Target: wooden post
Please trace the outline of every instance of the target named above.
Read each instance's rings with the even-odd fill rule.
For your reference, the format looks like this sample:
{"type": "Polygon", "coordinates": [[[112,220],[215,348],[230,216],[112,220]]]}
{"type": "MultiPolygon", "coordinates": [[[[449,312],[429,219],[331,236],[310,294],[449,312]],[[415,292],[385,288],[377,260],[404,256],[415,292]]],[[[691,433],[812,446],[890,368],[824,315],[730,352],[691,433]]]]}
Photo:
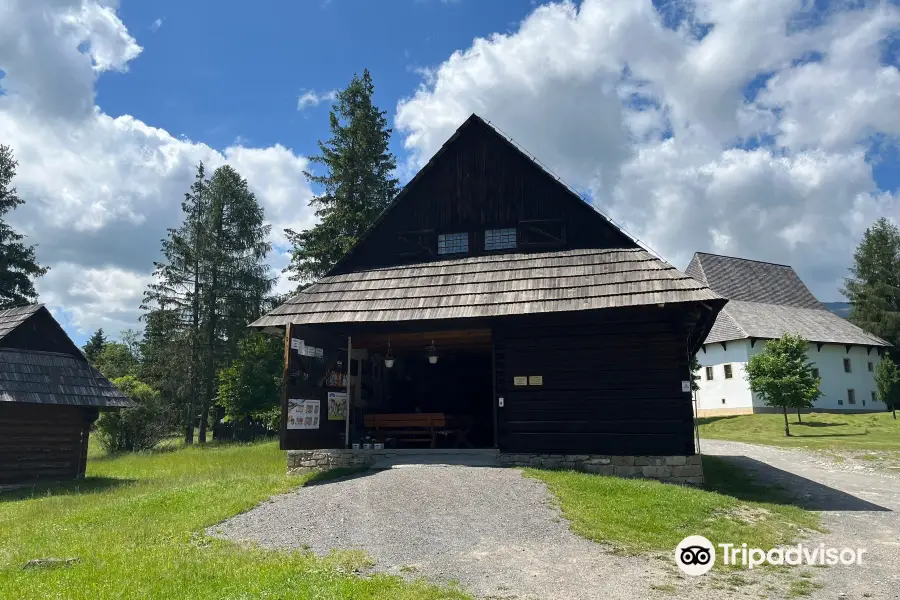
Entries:
{"type": "Polygon", "coordinates": [[[281,395],[281,411],[280,436],[280,447],[282,450],[286,449],[286,432],[288,408],[288,391],[290,380],[290,355],[291,345],[292,327],[289,322],[285,327],[284,356],[283,377],[281,395]]]}
{"type": "Polygon", "coordinates": [[[347,370],[346,393],[345,424],[345,448],[351,448],[350,435],[350,422],[351,398],[351,375],[352,353],[352,337],[348,335],[347,346],[347,370]]]}

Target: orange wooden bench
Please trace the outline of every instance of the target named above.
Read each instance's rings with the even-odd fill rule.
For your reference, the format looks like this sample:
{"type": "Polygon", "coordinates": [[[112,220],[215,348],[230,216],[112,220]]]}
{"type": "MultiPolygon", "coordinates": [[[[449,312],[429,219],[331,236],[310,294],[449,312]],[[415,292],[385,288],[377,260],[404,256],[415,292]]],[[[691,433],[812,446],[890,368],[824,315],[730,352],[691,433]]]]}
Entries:
{"type": "Polygon", "coordinates": [[[432,448],[436,448],[436,441],[438,432],[447,428],[447,417],[442,413],[405,413],[401,414],[364,414],[364,426],[369,429],[374,430],[377,439],[394,438],[409,442],[429,442],[432,448]]]}

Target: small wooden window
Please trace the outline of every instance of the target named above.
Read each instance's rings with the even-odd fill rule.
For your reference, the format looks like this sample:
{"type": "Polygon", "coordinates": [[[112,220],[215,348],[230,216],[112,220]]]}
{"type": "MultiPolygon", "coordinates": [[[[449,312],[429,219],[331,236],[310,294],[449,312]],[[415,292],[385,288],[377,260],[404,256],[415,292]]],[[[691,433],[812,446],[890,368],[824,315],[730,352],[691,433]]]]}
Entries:
{"type": "Polygon", "coordinates": [[[867,364],[867,368],[868,372],[873,372],[874,370],[874,366],[873,362],[868,362],[867,364]]]}
{"type": "Polygon", "coordinates": [[[844,370],[847,374],[851,372],[851,360],[848,358],[844,358],[843,361],[844,370]]]}
{"type": "Polygon", "coordinates": [[[856,404],[855,390],[853,389],[848,389],[847,391],[847,395],[848,403],[852,405],[856,404]]]}
{"type": "Polygon", "coordinates": [[[713,367],[709,366],[705,367],[706,373],[706,378],[708,381],[713,380],[713,367]]]}
{"type": "Polygon", "coordinates": [[[845,402],[841,399],[838,399],[838,405],[843,405],[844,403],[845,402]]]}
{"type": "Polygon", "coordinates": [[[875,391],[872,391],[871,394],[871,400],[873,403],[878,402],[877,395],[875,391]]]}
{"type": "Polygon", "coordinates": [[[723,405],[726,404],[726,400],[727,399],[723,398],[722,397],[721,402],[723,405]]]}
{"type": "Polygon", "coordinates": [[[468,253],[469,249],[469,237],[467,232],[460,233],[438,234],[438,255],[468,253]]]}
{"type": "Polygon", "coordinates": [[[489,229],[485,231],[485,251],[508,249],[513,249],[517,247],[517,232],[516,228],[505,228],[501,229],[489,229]]]}
{"type": "Polygon", "coordinates": [[[724,375],[725,379],[731,379],[733,375],[732,369],[732,365],[730,364],[725,364],[724,367],[724,375]]]}

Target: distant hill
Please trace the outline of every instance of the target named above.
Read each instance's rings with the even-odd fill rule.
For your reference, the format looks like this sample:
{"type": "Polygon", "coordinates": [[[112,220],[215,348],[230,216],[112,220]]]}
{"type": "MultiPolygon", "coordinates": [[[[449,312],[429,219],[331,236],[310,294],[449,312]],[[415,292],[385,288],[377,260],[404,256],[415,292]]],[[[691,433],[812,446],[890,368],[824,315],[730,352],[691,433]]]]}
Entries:
{"type": "Polygon", "coordinates": [[[845,319],[849,317],[851,311],[852,305],[847,302],[823,302],[822,304],[830,311],[835,314],[845,319]]]}

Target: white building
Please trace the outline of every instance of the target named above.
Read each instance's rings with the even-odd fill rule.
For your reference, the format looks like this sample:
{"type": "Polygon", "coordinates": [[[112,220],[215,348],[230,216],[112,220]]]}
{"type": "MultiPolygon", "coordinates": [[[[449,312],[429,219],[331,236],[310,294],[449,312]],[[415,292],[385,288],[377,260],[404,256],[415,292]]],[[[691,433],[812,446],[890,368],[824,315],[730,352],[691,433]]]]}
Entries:
{"type": "Polygon", "coordinates": [[[718,316],[697,357],[700,364],[698,402],[698,416],[747,414],[773,411],[750,391],[745,375],[745,368],[749,358],[763,351],[767,340],[779,338],[786,333],[799,334],[810,342],[808,356],[820,375],[822,396],[815,402],[814,411],[886,411],[886,405],[877,399],[873,370],[888,343],[828,311],[812,294],[790,266],[696,252],[685,272],[729,300],[718,316]]]}

